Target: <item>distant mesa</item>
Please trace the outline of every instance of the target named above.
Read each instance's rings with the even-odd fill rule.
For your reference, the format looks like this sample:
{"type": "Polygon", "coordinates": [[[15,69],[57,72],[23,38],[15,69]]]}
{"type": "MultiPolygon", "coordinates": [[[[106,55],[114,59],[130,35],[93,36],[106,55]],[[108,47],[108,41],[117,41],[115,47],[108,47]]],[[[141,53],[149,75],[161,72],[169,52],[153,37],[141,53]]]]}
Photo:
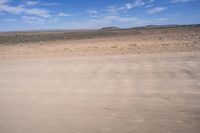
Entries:
{"type": "Polygon", "coordinates": [[[159,27],[157,28],[164,27],[178,27],[180,25],[176,25],[174,24],[172,25],[148,25],[144,27],[149,28],[154,28],[159,27]]]}
{"type": "Polygon", "coordinates": [[[112,30],[121,29],[118,27],[105,27],[101,28],[101,30],[112,30]]]}
{"type": "Polygon", "coordinates": [[[173,27],[171,28],[176,27],[187,27],[200,26],[200,24],[195,24],[185,25],[172,24],[168,25],[148,25],[143,28],[168,28],[173,27]]]}

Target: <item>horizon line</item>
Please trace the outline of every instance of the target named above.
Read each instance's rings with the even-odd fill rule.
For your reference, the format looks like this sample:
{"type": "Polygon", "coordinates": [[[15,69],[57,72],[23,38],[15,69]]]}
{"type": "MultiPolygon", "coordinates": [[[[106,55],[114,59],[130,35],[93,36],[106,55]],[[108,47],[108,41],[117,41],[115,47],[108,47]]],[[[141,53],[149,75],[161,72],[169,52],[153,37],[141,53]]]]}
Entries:
{"type": "Polygon", "coordinates": [[[89,30],[87,31],[92,30],[90,31],[95,30],[100,30],[104,28],[111,28],[124,29],[128,29],[139,28],[152,27],[152,28],[157,26],[159,27],[163,27],[178,26],[196,26],[200,25],[200,23],[192,23],[190,24],[167,24],[161,25],[163,24],[148,25],[131,27],[125,28],[117,26],[108,26],[97,28],[83,28],[83,29],[81,28],[77,29],[79,28],[75,29],[77,28],[71,29],[63,29],[65,28],[61,29],[34,29],[30,30],[32,29],[28,30],[15,30],[1,31],[0,29],[0,33],[16,32],[36,32],[49,31],[49,32],[53,31],[51,32],[56,31],[85,31],[89,30]]]}

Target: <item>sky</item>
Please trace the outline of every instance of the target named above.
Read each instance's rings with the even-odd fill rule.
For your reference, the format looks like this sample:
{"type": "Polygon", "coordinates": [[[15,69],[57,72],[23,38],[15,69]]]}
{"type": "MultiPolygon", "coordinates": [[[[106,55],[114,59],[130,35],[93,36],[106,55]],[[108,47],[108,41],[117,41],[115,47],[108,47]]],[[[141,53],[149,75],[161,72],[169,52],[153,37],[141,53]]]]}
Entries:
{"type": "Polygon", "coordinates": [[[140,26],[151,25],[183,24],[200,24],[200,0],[0,0],[0,31],[10,31],[33,30],[70,29],[96,29],[104,27],[114,26],[124,28],[136,27],[140,26]]]}

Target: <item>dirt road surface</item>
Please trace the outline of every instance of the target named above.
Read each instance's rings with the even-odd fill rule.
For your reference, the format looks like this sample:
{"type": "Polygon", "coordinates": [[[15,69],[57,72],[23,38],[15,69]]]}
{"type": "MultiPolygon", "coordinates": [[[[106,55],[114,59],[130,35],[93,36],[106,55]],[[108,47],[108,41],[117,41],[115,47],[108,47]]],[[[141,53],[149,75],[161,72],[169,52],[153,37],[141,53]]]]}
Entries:
{"type": "Polygon", "coordinates": [[[0,132],[3,133],[200,133],[200,53],[190,52],[192,53],[156,54],[152,54],[108,56],[88,57],[64,58],[32,59],[0,60],[0,132]]]}

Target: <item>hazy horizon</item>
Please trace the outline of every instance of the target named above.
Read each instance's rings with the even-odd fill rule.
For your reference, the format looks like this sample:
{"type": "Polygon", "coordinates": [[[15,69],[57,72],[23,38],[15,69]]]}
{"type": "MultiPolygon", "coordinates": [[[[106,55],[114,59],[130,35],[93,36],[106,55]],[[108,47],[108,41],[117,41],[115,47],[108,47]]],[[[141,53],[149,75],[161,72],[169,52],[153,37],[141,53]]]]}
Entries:
{"type": "Polygon", "coordinates": [[[87,29],[80,29],[82,28],[78,29],[61,29],[63,28],[59,29],[38,29],[22,30],[14,30],[0,31],[0,33],[7,32],[40,32],[47,31],[51,32],[52,30],[52,32],[57,31],[88,31],[86,30],[91,31],[89,30],[93,31],[98,30],[105,28],[114,27],[121,29],[126,29],[137,28],[151,26],[160,26],[160,27],[164,26],[162,27],[167,26],[174,26],[172,25],[177,26],[187,26],[200,25],[200,23],[195,23],[193,24],[172,24],[158,25],[160,24],[156,25],[147,25],[132,27],[127,27],[125,28],[113,26],[104,27],[87,29]]]}

